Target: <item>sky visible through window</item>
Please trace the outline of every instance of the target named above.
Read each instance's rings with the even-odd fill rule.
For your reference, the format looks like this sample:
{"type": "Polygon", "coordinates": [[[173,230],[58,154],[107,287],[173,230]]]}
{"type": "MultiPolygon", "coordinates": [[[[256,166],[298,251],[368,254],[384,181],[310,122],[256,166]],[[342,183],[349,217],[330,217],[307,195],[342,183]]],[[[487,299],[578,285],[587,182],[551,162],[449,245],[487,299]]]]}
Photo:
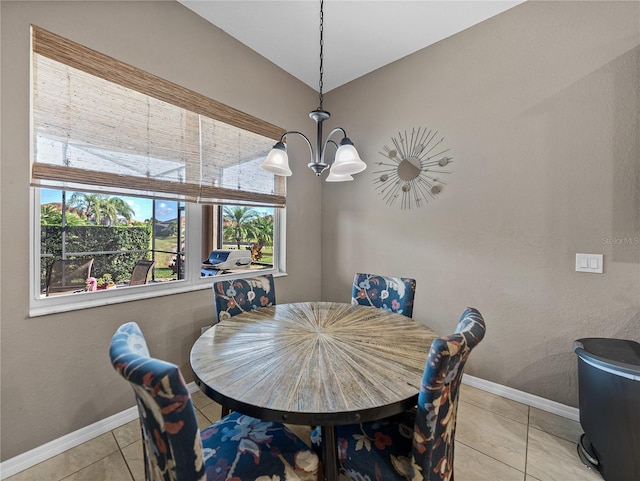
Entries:
{"type": "MultiPolygon", "coordinates": [[[[128,203],[135,213],[133,217],[136,221],[142,222],[152,217],[152,199],[140,198],[134,197],[118,196],[128,203]]],[[[177,219],[176,205],[175,201],[166,201],[159,200],[156,205],[156,218],[160,221],[167,221],[177,219]]],[[[40,192],[41,205],[52,203],[61,203],[62,196],[61,191],[52,189],[41,189],[40,192]]],[[[67,199],[69,199],[73,192],[68,192],[67,199]]]]}
{"type": "MultiPolygon", "coordinates": [[[[126,201],[134,211],[133,219],[140,222],[150,219],[152,215],[152,199],[133,197],[117,196],[126,201]]],[[[177,219],[176,205],[176,201],[168,201],[158,200],[156,204],[156,219],[161,222],[174,220],[177,219]]],[[[61,191],[53,189],[43,189],[40,189],[40,204],[43,205],[51,203],[61,203],[62,196],[61,191]]],[[[273,214],[273,209],[253,207],[260,215],[266,215],[273,214]]],[[[67,201],[74,192],[68,190],[67,195],[67,201]]]]}

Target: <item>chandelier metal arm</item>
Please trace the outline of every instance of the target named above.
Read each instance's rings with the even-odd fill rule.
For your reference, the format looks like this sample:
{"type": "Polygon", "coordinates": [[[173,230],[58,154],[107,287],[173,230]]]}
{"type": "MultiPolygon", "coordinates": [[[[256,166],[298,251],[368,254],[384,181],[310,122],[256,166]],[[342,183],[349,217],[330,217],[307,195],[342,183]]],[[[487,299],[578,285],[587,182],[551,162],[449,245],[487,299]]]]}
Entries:
{"type": "Polygon", "coordinates": [[[280,143],[283,144],[287,136],[291,134],[297,135],[303,138],[309,147],[310,153],[310,163],[307,165],[319,175],[331,165],[325,162],[325,154],[327,145],[332,144],[337,148],[339,148],[339,144],[330,138],[335,134],[339,132],[342,133],[343,139],[347,137],[345,129],[338,127],[333,129],[327,136],[323,143],[321,145],[322,139],[321,122],[318,122],[319,132],[318,130],[317,144],[315,152],[315,161],[314,158],[314,152],[312,144],[309,138],[301,132],[297,131],[288,131],[283,134],[280,139],[280,143]]]}
{"type": "Polygon", "coordinates": [[[301,132],[299,132],[296,130],[290,130],[286,132],[285,132],[280,139],[280,143],[284,145],[284,139],[288,136],[286,135],[293,134],[298,135],[304,139],[307,144],[309,148],[309,154],[311,161],[309,164],[309,166],[313,165],[313,147],[311,144],[311,142],[308,137],[301,132]]]}
{"type": "Polygon", "coordinates": [[[284,143],[284,141],[287,135],[291,134],[295,134],[301,136],[306,142],[309,148],[310,152],[311,159],[313,160],[313,148],[311,142],[307,136],[301,132],[297,131],[287,131],[282,135],[280,139],[280,143],[284,143]]]}
{"type": "Polygon", "coordinates": [[[329,144],[333,144],[336,148],[336,150],[339,146],[338,143],[333,140],[330,140],[328,137],[327,140],[325,142],[325,150],[328,143],[329,144]]]}
{"type": "Polygon", "coordinates": [[[327,165],[324,160],[325,156],[325,151],[328,143],[332,143],[336,146],[336,150],[339,146],[337,142],[329,139],[336,133],[340,131],[345,139],[346,135],[346,132],[342,127],[337,127],[332,130],[327,136],[321,149],[320,158],[320,163],[327,165]]]}

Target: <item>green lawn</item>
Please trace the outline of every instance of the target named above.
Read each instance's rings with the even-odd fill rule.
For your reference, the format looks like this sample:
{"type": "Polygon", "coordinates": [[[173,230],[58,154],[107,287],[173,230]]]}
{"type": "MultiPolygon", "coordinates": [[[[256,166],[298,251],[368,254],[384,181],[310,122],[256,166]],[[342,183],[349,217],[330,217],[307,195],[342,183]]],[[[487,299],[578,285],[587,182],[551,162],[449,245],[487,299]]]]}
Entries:
{"type": "Polygon", "coordinates": [[[170,268],[154,268],[154,276],[156,280],[173,280],[177,277],[176,276],[170,268]]]}
{"type": "MultiPolygon", "coordinates": [[[[155,247],[157,250],[168,251],[175,251],[177,246],[177,236],[171,236],[167,237],[155,237],[155,247]]],[[[165,253],[157,252],[155,256],[156,262],[156,268],[162,268],[167,267],[171,263],[173,258],[176,254],[169,254],[165,253]]]]}

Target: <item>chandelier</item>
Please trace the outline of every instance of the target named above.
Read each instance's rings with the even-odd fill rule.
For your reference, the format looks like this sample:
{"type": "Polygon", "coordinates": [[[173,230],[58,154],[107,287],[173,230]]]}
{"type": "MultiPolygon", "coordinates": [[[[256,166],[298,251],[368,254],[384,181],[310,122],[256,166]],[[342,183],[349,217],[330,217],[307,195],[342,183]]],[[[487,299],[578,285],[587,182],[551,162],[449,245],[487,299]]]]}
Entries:
{"type": "Polygon", "coordinates": [[[309,113],[309,117],[316,122],[316,142],[315,157],[311,141],[303,133],[296,131],[287,131],[273,147],[259,168],[280,176],[291,176],[292,172],[289,166],[287,151],[284,141],[287,136],[293,134],[300,136],[305,140],[309,148],[311,161],[307,166],[319,176],[328,169],[329,173],[325,181],[332,182],[353,181],[352,175],[360,172],[366,169],[366,164],[361,159],[352,141],[348,138],[344,129],[339,127],[332,130],[323,142],[322,137],[322,125],[324,121],[330,118],[330,112],[323,110],[323,49],[324,45],[323,28],[323,8],[324,0],[320,1],[320,52],[319,85],[319,107],[309,113]],[[331,143],[336,149],[333,162],[329,165],[325,156],[326,150],[331,143]],[[342,133],[343,137],[338,143],[330,139],[335,133],[342,133]]]}

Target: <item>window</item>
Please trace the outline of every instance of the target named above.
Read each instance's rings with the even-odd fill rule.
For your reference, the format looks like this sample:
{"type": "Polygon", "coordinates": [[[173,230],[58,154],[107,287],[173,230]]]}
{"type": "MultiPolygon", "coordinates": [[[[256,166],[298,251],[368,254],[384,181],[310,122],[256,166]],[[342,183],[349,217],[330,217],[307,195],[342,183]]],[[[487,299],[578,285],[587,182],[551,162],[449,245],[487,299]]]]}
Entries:
{"type": "Polygon", "coordinates": [[[258,268],[276,271],[283,266],[280,250],[286,187],[284,179],[257,168],[284,130],[41,29],[32,26],[33,45],[32,156],[32,180],[34,204],[32,274],[33,278],[32,315],[210,286],[211,276],[242,275],[258,268]],[[51,286],[53,280],[63,285],[53,293],[51,286]],[[137,263],[146,268],[140,281],[137,263]],[[52,275],[62,265],[61,275],[52,275]]]}
{"type": "MultiPolygon", "coordinates": [[[[167,200],[121,197],[87,193],[40,189],[40,297],[49,297],[51,288],[55,289],[54,295],[88,292],[132,285],[132,275],[140,260],[152,262],[143,279],[136,279],[135,286],[185,279],[186,243],[185,203],[167,200]],[[91,269],[76,284],[60,285],[62,278],[53,279],[59,285],[51,286],[52,265],[59,260],[91,261],[91,269]]],[[[274,269],[274,209],[230,205],[211,207],[214,217],[203,219],[202,231],[212,233],[204,240],[200,277],[206,277],[245,273],[250,270],[274,269]]]]}
{"type": "Polygon", "coordinates": [[[211,287],[212,277],[255,275],[255,271],[283,272],[284,268],[281,254],[283,209],[233,205],[201,205],[164,199],[155,199],[36,188],[33,195],[38,201],[34,203],[34,257],[40,261],[33,265],[34,291],[31,308],[32,316],[211,287]],[[51,284],[53,263],[59,261],[91,261],[89,272],[79,277],[69,276],[68,282],[61,284],[60,274],[51,284]],[[141,260],[154,261],[141,282],[132,283],[135,266],[141,260]],[[130,207],[115,214],[108,204],[130,207]]]}
{"type": "Polygon", "coordinates": [[[184,203],[174,201],[140,198],[130,198],[97,194],[40,189],[40,296],[49,296],[51,288],[55,288],[55,295],[94,291],[117,287],[178,280],[184,278],[184,236],[185,232],[184,213],[184,203]],[[69,283],[66,289],[62,278],[50,279],[55,262],[63,260],[92,261],[91,267],[80,286],[69,283]],[[146,272],[140,272],[135,266],[146,263],[138,261],[153,261],[146,272]],[[134,271],[144,277],[132,279],[134,271]]]}

